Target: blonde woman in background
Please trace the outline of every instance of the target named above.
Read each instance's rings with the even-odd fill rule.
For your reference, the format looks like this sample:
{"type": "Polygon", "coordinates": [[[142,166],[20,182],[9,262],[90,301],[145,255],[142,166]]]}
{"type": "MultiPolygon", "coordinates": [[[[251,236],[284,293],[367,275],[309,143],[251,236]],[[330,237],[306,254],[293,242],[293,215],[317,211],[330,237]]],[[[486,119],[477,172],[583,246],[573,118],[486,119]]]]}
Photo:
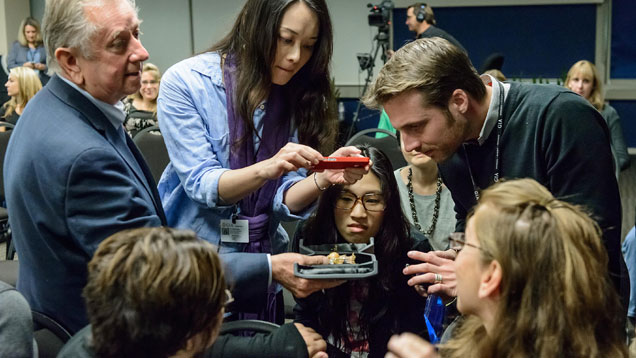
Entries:
{"type": "Polygon", "coordinates": [[[27,67],[33,69],[38,75],[42,84],[47,84],[49,77],[47,74],[46,54],[39,22],[35,18],[27,17],[21,23],[19,30],[17,39],[12,45],[11,49],[8,54],[7,61],[7,68],[10,70],[16,67],[27,67]]]}
{"type": "Polygon", "coordinates": [[[605,120],[610,130],[611,147],[616,166],[616,176],[618,177],[619,172],[629,167],[630,163],[630,159],[625,142],[619,116],[615,109],[604,100],[603,85],[597,70],[594,64],[586,60],[581,60],[574,64],[569,71],[565,83],[566,87],[588,100],[601,114],[605,120]]]}
{"type": "Polygon", "coordinates": [[[484,191],[474,212],[469,216],[465,237],[453,235],[450,240],[451,247],[458,252],[454,265],[457,276],[457,307],[466,317],[454,333],[454,337],[448,343],[439,346],[439,354],[429,343],[414,335],[408,334],[393,337],[388,344],[390,358],[477,357],[501,358],[518,357],[532,357],[553,358],[559,357],[614,358],[627,357],[627,347],[623,339],[619,298],[610,281],[607,269],[608,256],[600,238],[600,230],[597,224],[577,206],[555,199],[547,189],[531,178],[501,182],[484,191]]]}
{"type": "Polygon", "coordinates": [[[149,63],[145,63],[142,70],[141,81],[141,86],[138,92],[131,95],[124,101],[126,116],[124,124],[125,129],[132,137],[141,130],[145,128],[158,125],[157,118],[157,99],[161,76],[160,70],[156,65],[149,63]]]}
{"type": "Polygon", "coordinates": [[[5,85],[7,89],[7,93],[10,98],[3,106],[2,121],[8,122],[15,125],[27,104],[30,99],[42,88],[42,83],[33,69],[25,67],[16,67],[10,70],[9,78],[5,85]]]}

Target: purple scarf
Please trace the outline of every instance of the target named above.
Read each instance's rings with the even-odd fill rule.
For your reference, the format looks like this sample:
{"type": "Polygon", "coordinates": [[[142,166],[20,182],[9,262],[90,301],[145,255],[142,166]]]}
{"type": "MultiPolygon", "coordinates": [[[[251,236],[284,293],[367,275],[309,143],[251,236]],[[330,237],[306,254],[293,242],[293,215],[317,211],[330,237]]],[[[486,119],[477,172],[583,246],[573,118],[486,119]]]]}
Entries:
{"type": "MultiPolygon", "coordinates": [[[[290,129],[289,116],[286,107],[283,87],[272,84],[266,104],[266,110],[263,120],[263,129],[259,149],[255,152],[253,137],[250,133],[246,138],[247,128],[239,113],[235,113],[235,96],[237,72],[236,63],[229,54],[225,61],[223,73],[225,83],[230,146],[230,169],[240,169],[272,157],[288,142],[290,129]],[[242,139],[243,140],[239,146],[234,145],[242,139]]],[[[268,234],[269,223],[272,203],[281,179],[269,180],[259,189],[242,199],[240,203],[240,213],[237,218],[248,220],[249,224],[249,242],[246,248],[246,252],[255,253],[272,253],[271,240],[268,234]]],[[[257,318],[276,322],[284,319],[276,314],[278,302],[275,298],[275,292],[269,292],[266,309],[257,318]]],[[[254,316],[242,318],[255,318],[254,316]]]]}

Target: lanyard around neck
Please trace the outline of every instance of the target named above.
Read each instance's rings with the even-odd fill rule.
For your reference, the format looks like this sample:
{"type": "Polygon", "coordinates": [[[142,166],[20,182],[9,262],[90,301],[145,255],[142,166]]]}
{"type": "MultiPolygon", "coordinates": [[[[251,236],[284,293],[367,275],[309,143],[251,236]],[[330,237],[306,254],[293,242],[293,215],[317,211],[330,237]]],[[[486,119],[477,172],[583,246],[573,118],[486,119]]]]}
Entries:
{"type": "MultiPolygon", "coordinates": [[[[497,82],[499,89],[499,100],[498,111],[497,130],[497,134],[495,154],[495,171],[493,177],[493,183],[498,183],[500,176],[500,143],[503,130],[503,116],[504,94],[504,89],[503,85],[499,82],[497,82]]],[[[473,192],[477,202],[480,197],[479,191],[480,189],[477,185],[474,178],[470,164],[465,144],[464,144],[463,148],[468,169],[473,188],[473,192]]]]}

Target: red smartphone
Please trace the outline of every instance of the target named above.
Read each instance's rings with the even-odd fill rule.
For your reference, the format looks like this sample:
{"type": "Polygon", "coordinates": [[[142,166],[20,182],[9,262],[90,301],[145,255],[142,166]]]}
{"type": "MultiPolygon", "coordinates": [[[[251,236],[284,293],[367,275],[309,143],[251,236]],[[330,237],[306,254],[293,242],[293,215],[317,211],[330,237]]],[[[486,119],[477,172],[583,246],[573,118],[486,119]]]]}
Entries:
{"type": "Polygon", "coordinates": [[[323,160],[321,160],[318,164],[312,167],[312,170],[316,172],[320,172],[326,169],[337,169],[356,168],[363,167],[369,164],[369,157],[327,157],[323,160]]]}

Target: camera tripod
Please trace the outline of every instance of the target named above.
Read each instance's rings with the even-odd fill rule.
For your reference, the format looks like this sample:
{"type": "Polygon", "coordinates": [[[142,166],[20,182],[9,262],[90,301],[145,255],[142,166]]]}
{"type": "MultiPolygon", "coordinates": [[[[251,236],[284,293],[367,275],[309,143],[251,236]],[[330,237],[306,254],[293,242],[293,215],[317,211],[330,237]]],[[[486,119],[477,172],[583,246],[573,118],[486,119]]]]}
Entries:
{"type": "MultiPolygon", "coordinates": [[[[384,64],[387,60],[387,51],[389,40],[388,27],[384,26],[379,28],[378,29],[378,33],[374,38],[371,51],[374,55],[370,58],[367,56],[358,57],[360,68],[362,71],[367,70],[367,76],[363,88],[362,93],[364,96],[373,76],[373,71],[378,54],[381,49],[382,53],[381,58],[384,64]]],[[[346,139],[350,139],[356,124],[359,120],[359,116],[362,103],[363,102],[359,101],[356,108],[346,139]]]]}

